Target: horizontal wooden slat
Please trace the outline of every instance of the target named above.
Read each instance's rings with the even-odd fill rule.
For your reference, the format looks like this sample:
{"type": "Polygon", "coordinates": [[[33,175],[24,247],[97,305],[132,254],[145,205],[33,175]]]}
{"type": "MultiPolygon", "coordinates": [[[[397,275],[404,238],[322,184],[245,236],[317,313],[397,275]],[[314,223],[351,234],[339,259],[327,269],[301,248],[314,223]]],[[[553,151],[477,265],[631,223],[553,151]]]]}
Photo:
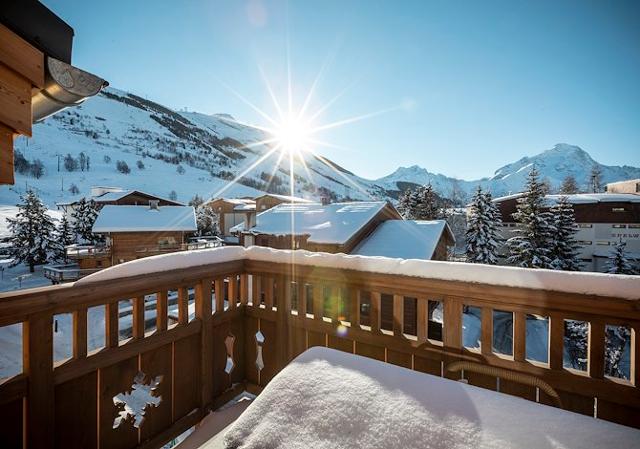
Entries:
{"type": "Polygon", "coordinates": [[[32,122],[31,97],[31,83],[27,80],[0,62],[0,122],[21,134],[31,136],[32,122]]]}
{"type": "Polygon", "coordinates": [[[0,24],[0,61],[29,81],[33,85],[40,88],[44,86],[45,71],[44,68],[44,56],[42,52],[31,45],[4,25],[0,24]]]}

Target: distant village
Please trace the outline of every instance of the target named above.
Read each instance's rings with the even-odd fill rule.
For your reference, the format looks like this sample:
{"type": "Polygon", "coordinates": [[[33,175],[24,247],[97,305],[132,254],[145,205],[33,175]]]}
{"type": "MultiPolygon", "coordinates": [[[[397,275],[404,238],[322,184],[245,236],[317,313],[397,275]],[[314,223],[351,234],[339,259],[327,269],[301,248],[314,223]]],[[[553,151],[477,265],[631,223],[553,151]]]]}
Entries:
{"type": "Polygon", "coordinates": [[[254,198],[215,198],[206,200],[196,195],[188,205],[147,192],[111,187],[93,187],[87,196],[76,201],[56,204],[63,217],[56,223],[46,214],[46,209],[33,192],[25,194],[16,219],[9,219],[11,235],[4,244],[5,260],[33,267],[44,264],[43,275],[53,283],[70,282],[105,268],[139,258],[179,251],[204,249],[230,245],[253,246],[370,256],[492,264],[574,271],[595,271],[628,274],[637,273],[640,256],[640,179],[607,184],[600,193],[579,193],[569,178],[557,194],[547,194],[545,186],[533,168],[521,193],[497,198],[479,188],[470,203],[464,208],[453,207],[437,195],[430,185],[406,190],[395,205],[387,201],[336,202],[326,195],[318,202],[299,197],[266,193],[254,198]]]}

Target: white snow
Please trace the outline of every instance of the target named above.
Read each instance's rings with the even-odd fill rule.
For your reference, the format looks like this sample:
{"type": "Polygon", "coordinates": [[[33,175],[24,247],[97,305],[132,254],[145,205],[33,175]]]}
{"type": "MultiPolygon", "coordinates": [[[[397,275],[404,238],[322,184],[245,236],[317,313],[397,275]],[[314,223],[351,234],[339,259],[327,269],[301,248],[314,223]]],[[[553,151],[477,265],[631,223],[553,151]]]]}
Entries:
{"type": "Polygon", "coordinates": [[[373,233],[357,246],[351,254],[366,256],[379,256],[408,259],[422,259],[427,260],[431,259],[443,233],[448,233],[452,241],[456,241],[445,220],[387,220],[377,226],[373,233]]]}
{"type": "Polygon", "coordinates": [[[225,433],[225,447],[260,448],[268,447],[330,449],[344,448],[399,449],[418,447],[434,449],[478,448],[565,449],[636,448],[640,437],[638,430],[461,383],[421,373],[378,361],[326,348],[313,347],[301,355],[277,375],[225,433]]]}
{"type": "MultiPolygon", "coordinates": [[[[621,202],[640,203],[640,195],[634,194],[627,194],[613,193],[609,194],[605,193],[584,193],[580,194],[576,194],[566,195],[570,204],[593,204],[611,202],[621,202]]],[[[545,195],[545,202],[547,206],[552,206],[558,202],[563,195],[545,195]]],[[[524,192],[496,198],[494,198],[493,202],[501,202],[512,199],[516,199],[524,196],[524,192]]]]}
{"type": "MultiPolygon", "coordinates": [[[[14,218],[18,212],[18,207],[13,205],[0,205],[0,238],[9,237],[11,236],[8,226],[7,218],[14,218]]],[[[60,211],[52,210],[48,210],[47,214],[56,221],[62,218],[62,214],[60,211]]]]}
{"type": "Polygon", "coordinates": [[[311,252],[304,250],[280,250],[264,247],[253,246],[248,248],[240,247],[224,247],[194,251],[186,251],[149,257],[120,264],[90,275],[76,282],[78,284],[117,279],[126,277],[238,260],[252,260],[277,263],[293,263],[301,265],[353,270],[378,273],[474,283],[484,283],[501,286],[551,290],[555,291],[600,296],[609,296],[630,299],[640,299],[640,276],[623,275],[583,272],[563,272],[551,270],[436,261],[395,259],[393,258],[311,252]]]}
{"type": "Polygon", "coordinates": [[[106,205],[100,211],[92,229],[94,233],[119,232],[173,231],[193,231],[197,230],[195,211],[192,206],[163,206],[153,209],[148,206],[106,205]]]}
{"type": "Polygon", "coordinates": [[[288,204],[284,203],[270,209],[258,215],[256,227],[250,229],[251,233],[258,234],[281,235],[309,235],[308,242],[321,243],[334,243],[341,244],[346,242],[386,206],[386,202],[374,202],[332,203],[324,206],[318,203],[302,204],[288,204]]]}
{"type": "Polygon", "coordinates": [[[295,196],[285,195],[274,194],[268,193],[270,194],[265,194],[258,197],[259,198],[266,197],[270,197],[291,203],[312,203],[315,201],[295,196]]]}

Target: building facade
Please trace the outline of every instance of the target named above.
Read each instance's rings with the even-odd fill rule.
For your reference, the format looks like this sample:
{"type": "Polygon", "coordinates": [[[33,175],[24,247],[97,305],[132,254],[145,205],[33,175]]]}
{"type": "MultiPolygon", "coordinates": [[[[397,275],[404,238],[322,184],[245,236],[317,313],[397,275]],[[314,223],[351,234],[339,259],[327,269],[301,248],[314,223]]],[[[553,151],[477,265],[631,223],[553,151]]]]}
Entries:
{"type": "MultiPolygon", "coordinates": [[[[616,243],[620,240],[626,242],[626,249],[631,257],[640,257],[640,195],[629,193],[599,193],[595,194],[580,194],[568,195],[569,201],[573,206],[578,230],[575,237],[579,245],[579,254],[584,271],[596,271],[603,272],[607,271],[608,260],[616,243]]],[[[514,235],[517,225],[513,219],[512,215],[516,210],[517,200],[524,194],[518,194],[494,199],[500,210],[503,222],[501,232],[503,245],[501,251],[503,256],[507,255],[506,240],[514,235]]],[[[551,207],[559,199],[561,195],[547,195],[545,198],[547,207],[551,207]]]]}

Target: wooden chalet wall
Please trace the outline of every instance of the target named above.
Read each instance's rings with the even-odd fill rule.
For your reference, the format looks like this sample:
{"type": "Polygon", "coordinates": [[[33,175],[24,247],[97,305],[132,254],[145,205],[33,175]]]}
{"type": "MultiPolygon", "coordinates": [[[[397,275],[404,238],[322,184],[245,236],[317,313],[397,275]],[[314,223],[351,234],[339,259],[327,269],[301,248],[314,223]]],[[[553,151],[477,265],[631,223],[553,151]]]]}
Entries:
{"type": "Polygon", "coordinates": [[[180,203],[150,195],[140,192],[135,192],[125,196],[118,200],[105,202],[100,202],[101,205],[149,205],[150,200],[157,200],[159,206],[171,206],[180,205],[180,203]]]}
{"type": "Polygon", "coordinates": [[[116,264],[121,263],[120,260],[128,261],[133,260],[150,255],[154,255],[160,253],[159,241],[172,238],[176,241],[175,245],[166,245],[167,252],[179,250],[181,244],[185,243],[185,233],[181,231],[159,231],[157,232],[115,232],[110,234],[111,242],[111,254],[112,264],[116,264]]]}
{"type": "Polygon", "coordinates": [[[44,54],[0,23],[0,184],[14,184],[13,139],[20,134],[31,137],[32,133],[32,114],[31,101],[33,88],[42,88],[44,84],[44,54]]]}
{"type": "MultiPolygon", "coordinates": [[[[618,223],[623,224],[636,223],[640,223],[640,203],[624,202],[602,202],[593,204],[573,204],[575,215],[576,223],[618,223]]],[[[517,201],[515,198],[502,201],[497,203],[500,210],[503,222],[511,223],[514,222],[512,215],[516,210],[517,201]]]]}

